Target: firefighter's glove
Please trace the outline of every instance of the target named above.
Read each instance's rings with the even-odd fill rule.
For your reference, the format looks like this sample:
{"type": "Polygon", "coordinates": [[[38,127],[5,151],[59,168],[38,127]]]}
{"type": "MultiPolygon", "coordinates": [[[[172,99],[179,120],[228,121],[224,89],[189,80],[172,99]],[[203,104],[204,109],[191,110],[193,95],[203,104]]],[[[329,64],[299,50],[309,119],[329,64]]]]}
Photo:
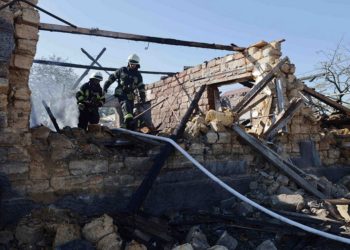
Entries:
{"type": "Polygon", "coordinates": [[[83,103],[79,103],[78,106],[79,110],[84,110],[85,109],[85,105],[83,103]]]}

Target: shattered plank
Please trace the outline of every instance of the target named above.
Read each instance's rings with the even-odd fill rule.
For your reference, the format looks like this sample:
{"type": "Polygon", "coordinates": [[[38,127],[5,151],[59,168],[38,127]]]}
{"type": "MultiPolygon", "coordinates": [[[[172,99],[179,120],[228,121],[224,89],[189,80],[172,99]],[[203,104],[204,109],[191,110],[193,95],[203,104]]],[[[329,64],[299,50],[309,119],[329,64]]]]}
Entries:
{"type": "Polygon", "coordinates": [[[326,196],[318,190],[288,166],[281,157],[274,153],[270,148],[265,145],[259,140],[251,135],[247,134],[242,128],[235,124],[231,127],[237,134],[253,148],[258,152],[267,160],[276,167],[284,172],[292,179],[301,187],[312,194],[321,199],[327,198],[326,196]]]}
{"type": "Polygon", "coordinates": [[[41,30],[58,32],[75,34],[95,36],[105,37],[117,39],[121,39],[128,40],[149,42],[153,43],[173,45],[182,46],[202,48],[222,50],[235,51],[242,51],[245,49],[234,44],[227,45],[223,45],[212,43],[208,43],[189,41],[180,40],[168,38],[153,37],[149,36],[140,35],[125,33],[111,31],[101,30],[96,28],[94,29],[89,29],[80,27],[74,28],[68,26],[53,24],[43,23],[39,23],[39,29],[41,30]]]}
{"type": "MultiPolygon", "coordinates": [[[[48,65],[60,66],[65,67],[75,68],[90,69],[98,70],[115,71],[119,69],[120,68],[107,67],[91,66],[87,65],[75,64],[71,63],[61,62],[46,60],[35,60],[37,59],[33,60],[33,63],[48,65]]],[[[139,71],[140,73],[147,74],[152,74],[167,75],[171,76],[175,74],[174,72],[168,72],[148,71],[139,71]]]]}
{"type": "MultiPolygon", "coordinates": [[[[162,147],[159,154],[154,158],[152,166],[146,175],[141,184],[132,196],[129,202],[128,207],[128,212],[133,213],[138,211],[142,205],[154,183],[160,171],[168,157],[174,152],[173,145],[167,144],[162,147]]],[[[202,85],[198,91],[195,95],[188,109],[173,133],[170,138],[176,141],[176,140],[182,136],[185,129],[186,124],[196,107],[203,93],[206,88],[206,85],[202,85]]]]}
{"type": "Polygon", "coordinates": [[[350,116],[350,109],[347,108],[340,104],[335,101],[334,101],[322,94],[306,86],[304,86],[303,91],[304,92],[308,94],[330,106],[340,111],[345,114],[345,115],[350,116]]]}
{"type": "Polygon", "coordinates": [[[303,103],[303,99],[301,98],[294,99],[296,98],[292,99],[290,104],[287,110],[281,112],[278,116],[274,124],[272,124],[268,130],[266,130],[262,137],[268,139],[274,136],[278,131],[284,127],[286,127],[287,123],[291,120],[294,115],[299,109],[303,103]]]}
{"type": "Polygon", "coordinates": [[[275,74],[279,71],[281,66],[288,60],[289,60],[288,57],[285,57],[258,83],[250,90],[236,106],[233,110],[234,112],[238,113],[246,107],[254,98],[257,94],[261,92],[264,87],[274,78],[275,74]]]}
{"type": "Polygon", "coordinates": [[[260,135],[266,130],[267,130],[268,126],[268,122],[270,119],[270,113],[272,105],[272,98],[270,95],[266,100],[263,111],[262,110],[262,115],[259,119],[258,117],[257,125],[258,123],[258,127],[256,127],[256,133],[260,135]]]}
{"type": "MultiPolygon", "coordinates": [[[[89,68],[85,70],[81,76],[77,79],[72,88],[72,89],[76,89],[79,84],[82,80],[88,73],[90,70],[89,68]]],[[[91,62],[90,66],[94,66],[94,64],[98,62],[99,59],[103,54],[106,50],[106,48],[103,48],[99,54],[98,54],[96,58],[93,58],[92,62],[91,62]]]]}
{"type": "Polygon", "coordinates": [[[50,108],[44,100],[42,100],[42,103],[50,118],[54,126],[56,131],[58,132],[56,133],[61,133],[60,129],[58,125],[55,117],[52,112],[50,108]]]}
{"type": "Polygon", "coordinates": [[[251,104],[239,113],[237,117],[239,117],[251,110],[253,108],[261,102],[265,100],[267,97],[267,96],[265,93],[264,95],[260,95],[260,98],[258,95],[258,98],[251,104]]]}

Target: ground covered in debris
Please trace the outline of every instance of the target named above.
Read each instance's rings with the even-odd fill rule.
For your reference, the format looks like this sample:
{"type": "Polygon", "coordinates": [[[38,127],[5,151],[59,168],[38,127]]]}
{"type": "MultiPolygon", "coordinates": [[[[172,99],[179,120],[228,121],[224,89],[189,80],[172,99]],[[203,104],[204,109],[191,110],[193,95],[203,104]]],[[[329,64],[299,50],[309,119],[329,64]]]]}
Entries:
{"type": "MultiPolygon", "coordinates": [[[[52,205],[32,210],[30,214],[21,219],[16,225],[5,227],[0,232],[0,249],[97,249],[101,250],[114,249],[174,249],[178,250],[191,249],[210,249],[214,250],[237,249],[256,249],[260,250],[283,249],[348,249],[345,245],[314,236],[265,216],[249,206],[234,199],[223,200],[217,207],[209,208],[205,211],[187,211],[177,212],[161,218],[149,217],[145,215],[114,214],[91,217],[82,216],[66,209],[60,209],[52,205]]],[[[315,219],[308,218],[308,224],[317,225],[325,230],[332,230],[326,222],[320,223],[315,219]]],[[[332,221],[332,228],[334,225],[340,226],[339,222],[332,221]]]]}

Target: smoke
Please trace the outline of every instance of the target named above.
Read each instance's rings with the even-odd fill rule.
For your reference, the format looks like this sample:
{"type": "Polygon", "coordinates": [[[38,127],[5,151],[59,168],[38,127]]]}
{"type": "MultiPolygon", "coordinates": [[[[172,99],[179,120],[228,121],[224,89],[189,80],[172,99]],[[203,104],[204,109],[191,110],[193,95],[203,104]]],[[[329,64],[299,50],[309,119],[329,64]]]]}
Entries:
{"type": "MultiPolygon", "coordinates": [[[[53,125],[42,103],[43,99],[47,103],[56,119],[59,127],[62,128],[66,126],[73,127],[77,127],[79,112],[75,98],[76,90],[72,90],[72,87],[75,81],[78,77],[72,69],[62,68],[56,66],[40,65],[34,65],[32,68],[29,81],[29,86],[31,90],[31,106],[32,106],[30,118],[30,127],[33,127],[43,125],[48,127],[52,130],[55,130],[53,125]]],[[[48,59],[58,61],[61,59],[54,56],[48,59]]]]}
{"type": "Polygon", "coordinates": [[[29,81],[29,85],[32,92],[31,97],[31,101],[32,109],[30,119],[30,127],[42,125],[46,126],[53,130],[55,129],[42,103],[42,99],[47,103],[56,119],[58,124],[60,128],[67,126],[72,127],[76,127],[78,123],[78,119],[79,113],[78,108],[76,103],[75,92],[67,89],[59,85],[58,86],[53,82],[47,82],[43,83],[41,82],[29,81]]]}

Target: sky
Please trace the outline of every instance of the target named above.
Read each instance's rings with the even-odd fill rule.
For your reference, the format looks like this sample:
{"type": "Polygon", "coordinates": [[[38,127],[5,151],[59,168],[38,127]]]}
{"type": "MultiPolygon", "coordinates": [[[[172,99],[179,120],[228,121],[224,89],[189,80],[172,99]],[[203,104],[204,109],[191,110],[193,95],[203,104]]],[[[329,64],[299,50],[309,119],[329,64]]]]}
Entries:
{"type": "MultiPolygon", "coordinates": [[[[39,0],[39,6],[80,27],[92,28],[143,35],[172,38],[193,41],[223,44],[227,45],[233,43],[239,46],[245,47],[261,40],[270,41],[286,39],[282,46],[283,55],[288,56],[296,66],[296,75],[300,76],[312,73],[317,73],[318,62],[324,59],[320,51],[327,51],[336,47],[341,39],[346,46],[350,46],[350,0],[296,0],[292,1],[274,0],[246,0],[242,1],[224,0],[209,1],[199,0],[179,0],[175,1],[167,0],[101,0],[97,1],[87,0],[39,0]]],[[[141,59],[141,70],[178,72],[182,71],[183,66],[193,66],[217,57],[227,55],[229,51],[194,48],[139,42],[52,32],[40,31],[36,58],[47,57],[54,54],[76,64],[90,64],[90,60],[79,49],[83,48],[95,57],[105,46],[106,51],[99,61],[105,67],[125,67],[128,54],[137,53],[141,59]]],[[[49,23],[62,24],[61,22],[41,12],[41,22],[49,23]]],[[[160,75],[147,75],[143,74],[145,84],[159,80],[160,75]]],[[[76,70],[79,75],[83,70],[76,70]]]]}

